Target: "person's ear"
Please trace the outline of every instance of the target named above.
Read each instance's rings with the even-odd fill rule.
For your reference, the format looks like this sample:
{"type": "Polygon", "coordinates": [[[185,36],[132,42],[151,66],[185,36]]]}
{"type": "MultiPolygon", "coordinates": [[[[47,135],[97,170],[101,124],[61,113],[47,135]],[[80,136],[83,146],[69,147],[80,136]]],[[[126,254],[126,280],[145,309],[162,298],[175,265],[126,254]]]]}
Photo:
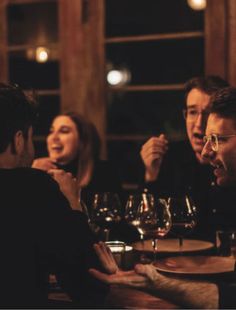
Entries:
{"type": "Polygon", "coordinates": [[[21,154],[24,148],[24,139],[22,131],[17,131],[14,137],[13,141],[11,145],[11,150],[13,154],[17,155],[21,154]]]}

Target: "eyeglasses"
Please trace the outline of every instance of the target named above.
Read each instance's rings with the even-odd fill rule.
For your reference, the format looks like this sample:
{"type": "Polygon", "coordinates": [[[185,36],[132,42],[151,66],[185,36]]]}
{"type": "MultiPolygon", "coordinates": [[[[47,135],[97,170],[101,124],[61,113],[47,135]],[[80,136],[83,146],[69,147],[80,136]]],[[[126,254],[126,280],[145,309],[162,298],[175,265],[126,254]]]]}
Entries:
{"type": "Polygon", "coordinates": [[[236,135],[236,134],[227,135],[223,135],[211,134],[203,137],[203,141],[205,144],[209,142],[212,150],[215,152],[217,152],[219,148],[219,143],[227,141],[228,138],[235,137],[236,135]]]}
{"type": "Polygon", "coordinates": [[[184,118],[191,122],[196,121],[200,114],[204,118],[202,119],[207,120],[208,116],[209,116],[209,112],[207,111],[200,111],[193,109],[184,109],[183,112],[184,118]]]}

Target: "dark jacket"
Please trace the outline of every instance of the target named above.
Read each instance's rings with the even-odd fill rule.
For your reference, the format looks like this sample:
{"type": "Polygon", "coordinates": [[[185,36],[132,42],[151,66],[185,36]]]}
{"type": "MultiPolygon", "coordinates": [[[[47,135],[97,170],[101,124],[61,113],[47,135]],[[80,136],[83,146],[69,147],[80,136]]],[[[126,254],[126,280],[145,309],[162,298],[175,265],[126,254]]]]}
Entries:
{"type": "Polygon", "coordinates": [[[20,168],[18,169],[0,169],[1,198],[0,235],[1,252],[0,259],[1,288],[0,293],[0,307],[45,307],[47,303],[47,295],[48,275],[52,272],[56,274],[61,286],[69,293],[73,300],[77,300],[80,305],[91,305],[102,300],[106,292],[106,287],[88,274],[88,268],[93,267],[100,268],[98,261],[92,247],[95,240],[89,228],[85,216],[80,212],[71,210],[67,200],[60,191],[56,182],[47,174],[39,170],[28,168],[20,168]]]}

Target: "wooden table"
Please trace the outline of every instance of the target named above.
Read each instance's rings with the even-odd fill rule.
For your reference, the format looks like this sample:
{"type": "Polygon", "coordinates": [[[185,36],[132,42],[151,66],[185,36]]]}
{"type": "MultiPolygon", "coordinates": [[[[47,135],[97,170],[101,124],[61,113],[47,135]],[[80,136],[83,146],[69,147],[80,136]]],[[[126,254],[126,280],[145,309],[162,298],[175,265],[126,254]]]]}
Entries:
{"type": "Polygon", "coordinates": [[[165,300],[151,295],[142,291],[136,289],[125,287],[112,286],[109,294],[106,301],[106,306],[110,308],[136,309],[178,309],[179,307],[165,300]]]}
{"type": "MultiPolygon", "coordinates": [[[[112,285],[104,306],[107,308],[113,308],[118,309],[116,308],[131,309],[178,309],[179,307],[167,301],[144,292],[136,289],[125,287],[119,287],[114,285],[113,287],[112,285]]],[[[60,292],[49,293],[49,300],[56,302],[57,305],[68,305],[68,308],[72,302],[70,298],[66,293],[60,292]]]]}

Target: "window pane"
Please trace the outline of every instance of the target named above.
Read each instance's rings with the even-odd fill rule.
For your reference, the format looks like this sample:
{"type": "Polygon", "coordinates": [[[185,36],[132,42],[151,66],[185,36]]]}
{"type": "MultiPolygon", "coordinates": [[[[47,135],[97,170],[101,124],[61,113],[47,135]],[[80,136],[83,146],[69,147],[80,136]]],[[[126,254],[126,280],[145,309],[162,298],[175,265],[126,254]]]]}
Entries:
{"type": "Polygon", "coordinates": [[[37,3],[17,5],[8,5],[8,41],[9,45],[28,44],[40,45],[48,43],[57,42],[58,40],[58,15],[57,8],[58,6],[55,0],[55,3],[50,2],[48,3],[37,3]]]}
{"type": "Polygon", "coordinates": [[[11,82],[19,84],[22,88],[27,89],[33,88],[36,89],[59,89],[59,65],[58,61],[48,61],[44,63],[39,63],[35,61],[27,59],[26,52],[11,52],[9,55],[9,77],[11,82]]]}
{"type": "Polygon", "coordinates": [[[174,91],[168,92],[163,91],[159,92],[137,92],[115,93],[111,94],[111,99],[108,105],[108,134],[129,134],[154,135],[160,134],[162,132],[166,133],[168,137],[174,139],[182,136],[185,131],[185,125],[182,113],[182,111],[184,100],[184,96],[183,91],[174,91]]]}
{"type": "Polygon", "coordinates": [[[34,129],[34,134],[37,135],[47,135],[53,118],[60,112],[60,101],[58,96],[40,96],[38,99],[38,104],[39,104],[38,108],[38,112],[39,116],[36,125],[34,129]]]}
{"type": "Polygon", "coordinates": [[[130,84],[159,84],[184,83],[189,77],[203,75],[204,61],[204,42],[202,38],[196,39],[170,40],[162,41],[136,42],[117,44],[107,44],[106,51],[106,58],[108,63],[112,63],[116,67],[123,67],[128,69],[131,74],[131,79],[130,84]]]}
{"type": "Polygon", "coordinates": [[[117,1],[113,0],[106,0],[106,37],[119,36],[139,35],[159,33],[190,31],[203,30],[204,18],[204,11],[195,11],[190,8],[187,3],[187,0],[121,0],[117,1]]]}

